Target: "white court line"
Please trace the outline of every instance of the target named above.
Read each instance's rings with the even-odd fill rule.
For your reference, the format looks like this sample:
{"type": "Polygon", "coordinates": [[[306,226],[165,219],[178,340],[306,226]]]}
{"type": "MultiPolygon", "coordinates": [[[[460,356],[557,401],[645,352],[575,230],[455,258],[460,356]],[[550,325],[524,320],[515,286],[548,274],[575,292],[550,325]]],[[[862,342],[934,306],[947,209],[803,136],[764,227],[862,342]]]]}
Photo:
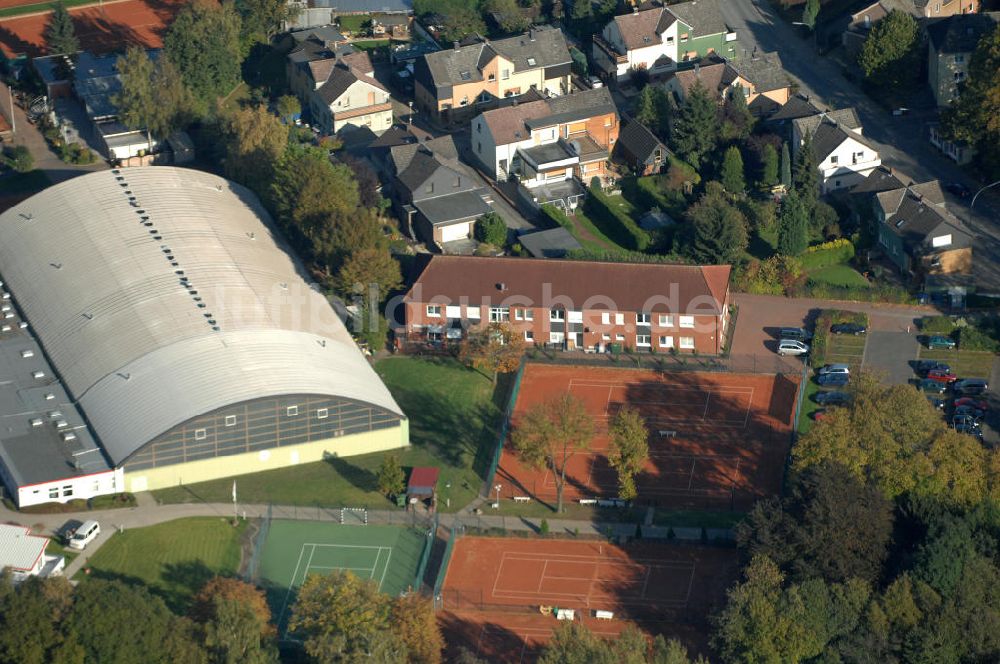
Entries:
{"type": "Polygon", "coordinates": [[[378,565],[381,555],[382,551],[382,547],[380,546],[377,551],[375,560],[372,567],[369,575],[369,579],[374,579],[376,569],[377,569],[378,565]]]}
{"type": "Polygon", "coordinates": [[[546,577],[546,573],[548,562],[546,559],[543,564],[543,568],[541,573],[537,587],[537,591],[540,592],[542,584],[546,577]]]}
{"type": "Polygon", "coordinates": [[[288,605],[294,584],[302,559],[306,545],[304,543],[300,550],[300,555],[297,562],[296,567],[289,583],[289,587],[284,600],[277,624],[281,625],[284,616],[288,605]]]}
{"type": "Polygon", "coordinates": [[[388,570],[389,564],[391,560],[392,547],[388,547],[388,555],[384,570],[381,579],[379,583],[379,589],[381,589],[384,583],[385,577],[388,570]]]}
{"type": "Polygon", "coordinates": [[[319,546],[323,547],[344,548],[376,549],[385,548],[377,545],[353,545],[321,543],[314,543],[308,542],[303,544],[303,546],[319,546]]]}
{"type": "Polygon", "coordinates": [[[706,395],[704,411],[702,417],[703,422],[707,417],[709,406],[711,401],[711,397],[712,393],[710,392],[706,395]]]}
{"type": "Polygon", "coordinates": [[[692,463],[690,472],[689,476],[689,480],[687,490],[691,490],[693,482],[693,477],[697,463],[697,459],[692,459],[692,463]]]}
{"type": "Polygon", "coordinates": [[[306,574],[308,575],[308,570],[334,570],[356,572],[363,572],[367,574],[370,579],[375,568],[355,568],[351,567],[329,566],[312,565],[308,569],[306,574]]]}

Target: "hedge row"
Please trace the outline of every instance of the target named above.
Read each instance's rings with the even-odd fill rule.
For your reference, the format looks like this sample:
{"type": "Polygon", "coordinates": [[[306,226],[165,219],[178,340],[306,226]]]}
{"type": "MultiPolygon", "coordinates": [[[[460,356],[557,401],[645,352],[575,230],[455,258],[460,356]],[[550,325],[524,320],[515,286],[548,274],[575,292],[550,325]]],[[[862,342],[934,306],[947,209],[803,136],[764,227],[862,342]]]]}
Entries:
{"type": "Polygon", "coordinates": [[[572,232],[572,225],[564,211],[560,208],[554,205],[546,204],[541,207],[541,215],[551,223],[552,227],[563,227],[572,232]]]}
{"type": "Polygon", "coordinates": [[[865,302],[885,302],[907,304],[913,303],[913,298],[905,289],[877,282],[868,287],[845,287],[808,281],[804,284],[795,286],[786,293],[790,297],[809,297],[813,298],[865,302]]]}
{"type": "Polygon", "coordinates": [[[584,207],[585,212],[604,234],[617,243],[630,250],[639,251],[645,251],[649,246],[651,241],[649,234],[638,226],[635,221],[625,214],[619,211],[607,195],[602,192],[592,188],[589,192],[584,207]]]}
{"type": "Polygon", "coordinates": [[[819,368],[827,363],[826,358],[831,326],[840,323],[856,323],[868,327],[868,313],[839,310],[822,310],[817,318],[810,347],[810,362],[813,368],[819,368]]]}
{"type": "Polygon", "coordinates": [[[649,254],[635,251],[615,250],[598,250],[582,248],[570,250],[567,254],[567,259],[606,262],[665,264],[691,264],[691,260],[683,256],[670,254],[649,254]]]}

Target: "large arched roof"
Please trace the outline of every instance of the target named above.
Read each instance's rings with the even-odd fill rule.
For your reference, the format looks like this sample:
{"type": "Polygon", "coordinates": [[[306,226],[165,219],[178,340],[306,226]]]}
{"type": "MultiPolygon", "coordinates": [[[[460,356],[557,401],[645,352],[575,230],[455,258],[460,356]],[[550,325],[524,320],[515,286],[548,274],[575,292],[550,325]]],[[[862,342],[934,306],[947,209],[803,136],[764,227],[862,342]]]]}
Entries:
{"type": "Polygon", "coordinates": [[[78,401],[113,462],[117,464],[160,433],[202,413],[253,398],[289,394],[313,393],[357,399],[402,415],[399,408],[324,297],[308,286],[300,264],[292,257],[255,196],[240,185],[201,171],[170,167],[150,167],[91,173],[53,186],[0,215],[0,273],[71,394],[78,401]]]}

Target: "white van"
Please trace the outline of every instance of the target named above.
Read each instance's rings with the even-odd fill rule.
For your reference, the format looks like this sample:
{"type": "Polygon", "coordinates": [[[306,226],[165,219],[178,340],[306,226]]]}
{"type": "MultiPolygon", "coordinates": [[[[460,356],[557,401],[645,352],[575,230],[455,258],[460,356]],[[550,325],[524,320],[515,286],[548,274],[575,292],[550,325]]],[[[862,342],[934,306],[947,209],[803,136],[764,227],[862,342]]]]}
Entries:
{"type": "Polygon", "coordinates": [[[82,550],[100,534],[100,527],[98,521],[90,520],[85,522],[72,533],[69,543],[69,547],[75,549],[82,550]]]}
{"type": "Polygon", "coordinates": [[[809,346],[803,342],[795,340],[784,339],[779,341],[777,352],[778,354],[783,356],[788,355],[801,355],[809,353],[809,346]]]}
{"type": "Polygon", "coordinates": [[[845,364],[827,364],[819,369],[817,373],[820,375],[829,375],[834,374],[849,375],[850,373],[849,365],[845,364]]]}

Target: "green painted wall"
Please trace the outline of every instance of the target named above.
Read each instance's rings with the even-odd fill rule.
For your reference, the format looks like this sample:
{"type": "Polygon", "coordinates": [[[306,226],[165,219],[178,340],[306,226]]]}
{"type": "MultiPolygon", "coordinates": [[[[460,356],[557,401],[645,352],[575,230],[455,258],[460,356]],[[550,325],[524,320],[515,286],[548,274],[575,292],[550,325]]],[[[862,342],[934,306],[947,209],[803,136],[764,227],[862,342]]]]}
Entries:
{"type": "Polygon", "coordinates": [[[345,457],[400,448],[409,446],[409,421],[403,418],[401,426],[283,447],[279,447],[242,454],[217,457],[168,466],[149,468],[125,474],[125,484],[128,492],[140,492],[252,473],[322,460],[331,455],[345,457]]]}

